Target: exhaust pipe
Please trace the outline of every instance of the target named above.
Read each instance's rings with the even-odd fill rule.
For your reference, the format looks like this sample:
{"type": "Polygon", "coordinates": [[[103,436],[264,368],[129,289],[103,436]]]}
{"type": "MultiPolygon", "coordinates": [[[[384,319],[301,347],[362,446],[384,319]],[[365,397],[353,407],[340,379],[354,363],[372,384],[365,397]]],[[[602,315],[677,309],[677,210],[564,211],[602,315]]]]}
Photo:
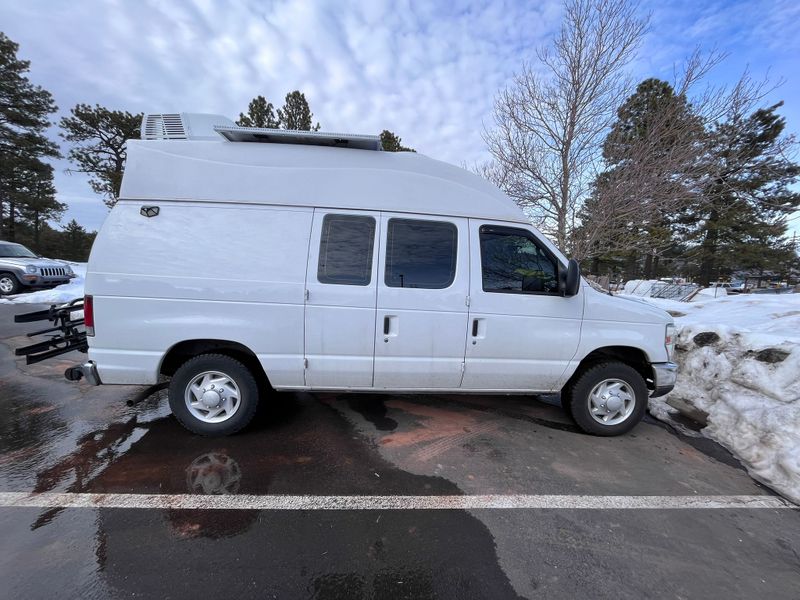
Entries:
{"type": "Polygon", "coordinates": [[[71,367],[66,369],[64,375],[67,380],[72,381],[80,381],[83,377],[83,372],[81,366],[71,367]]]}
{"type": "Polygon", "coordinates": [[[79,381],[85,377],[88,384],[96,386],[101,384],[96,365],[93,361],[86,362],[86,363],[72,367],[66,369],[64,375],[67,380],[72,381],[79,381]]]}

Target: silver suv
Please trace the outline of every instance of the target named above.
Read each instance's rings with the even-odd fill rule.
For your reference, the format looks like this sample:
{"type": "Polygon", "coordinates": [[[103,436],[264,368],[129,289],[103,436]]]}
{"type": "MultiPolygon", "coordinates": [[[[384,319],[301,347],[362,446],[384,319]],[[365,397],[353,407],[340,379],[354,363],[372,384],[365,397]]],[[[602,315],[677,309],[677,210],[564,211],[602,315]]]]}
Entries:
{"type": "Polygon", "coordinates": [[[9,295],[17,293],[25,289],[54,287],[68,282],[76,276],[69,265],[62,262],[40,257],[21,244],[0,240],[0,295],[9,295]]]}

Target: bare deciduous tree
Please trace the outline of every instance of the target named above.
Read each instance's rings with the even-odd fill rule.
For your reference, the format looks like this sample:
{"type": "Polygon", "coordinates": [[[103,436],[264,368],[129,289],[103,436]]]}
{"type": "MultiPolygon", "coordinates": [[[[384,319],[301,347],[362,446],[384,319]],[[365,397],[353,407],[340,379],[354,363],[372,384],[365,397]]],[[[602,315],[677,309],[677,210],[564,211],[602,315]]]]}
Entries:
{"type": "Polygon", "coordinates": [[[537,51],[538,65],[525,64],[510,86],[499,94],[495,101],[493,128],[485,132],[484,137],[496,163],[492,170],[493,179],[525,210],[542,230],[553,238],[561,249],[566,250],[570,235],[576,225],[578,207],[587,196],[599,164],[602,138],[630,87],[624,68],[633,58],[647,26],[648,19],[637,16],[638,5],[624,0],[566,0],[564,18],[561,30],[552,47],[537,51]]]}

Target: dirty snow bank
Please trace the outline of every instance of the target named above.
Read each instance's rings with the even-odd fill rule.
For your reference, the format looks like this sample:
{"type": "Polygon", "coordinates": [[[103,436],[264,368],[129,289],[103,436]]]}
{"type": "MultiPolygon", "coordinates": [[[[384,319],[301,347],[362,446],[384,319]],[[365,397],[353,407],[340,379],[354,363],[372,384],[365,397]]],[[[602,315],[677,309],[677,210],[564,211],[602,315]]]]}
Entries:
{"type": "Polygon", "coordinates": [[[77,298],[83,297],[84,293],[84,283],[87,263],[79,263],[64,261],[70,265],[77,276],[68,283],[56,287],[52,289],[41,290],[14,295],[0,298],[0,303],[27,304],[40,303],[47,304],[68,302],[77,298]]]}
{"type": "Polygon", "coordinates": [[[667,401],[706,413],[708,424],[703,433],[722,444],[738,457],[753,476],[800,504],[800,294],[779,295],[740,295],[689,303],[648,298],[641,299],[672,312],[678,329],[676,356],[680,369],[676,388],[667,397],[650,399],[650,412],[665,421],[677,412],[667,401]]]}

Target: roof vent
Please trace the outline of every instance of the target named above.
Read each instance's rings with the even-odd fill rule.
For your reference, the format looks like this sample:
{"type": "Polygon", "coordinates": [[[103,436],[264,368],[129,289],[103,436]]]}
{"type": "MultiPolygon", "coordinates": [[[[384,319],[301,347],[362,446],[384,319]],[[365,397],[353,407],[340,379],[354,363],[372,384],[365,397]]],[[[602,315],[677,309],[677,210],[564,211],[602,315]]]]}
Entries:
{"type": "Polygon", "coordinates": [[[193,113],[157,113],[153,114],[147,114],[143,117],[141,129],[141,138],[145,140],[215,140],[220,141],[220,135],[213,130],[217,126],[233,126],[234,124],[231,120],[221,115],[193,113]]]}
{"type": "Polygon", "coordinates": [[[186,139],[187,137],[185,128],[180,114],[149,114],[144,116],[141,129],[141,138],[145,140],[155,140],[186,139]]]}

